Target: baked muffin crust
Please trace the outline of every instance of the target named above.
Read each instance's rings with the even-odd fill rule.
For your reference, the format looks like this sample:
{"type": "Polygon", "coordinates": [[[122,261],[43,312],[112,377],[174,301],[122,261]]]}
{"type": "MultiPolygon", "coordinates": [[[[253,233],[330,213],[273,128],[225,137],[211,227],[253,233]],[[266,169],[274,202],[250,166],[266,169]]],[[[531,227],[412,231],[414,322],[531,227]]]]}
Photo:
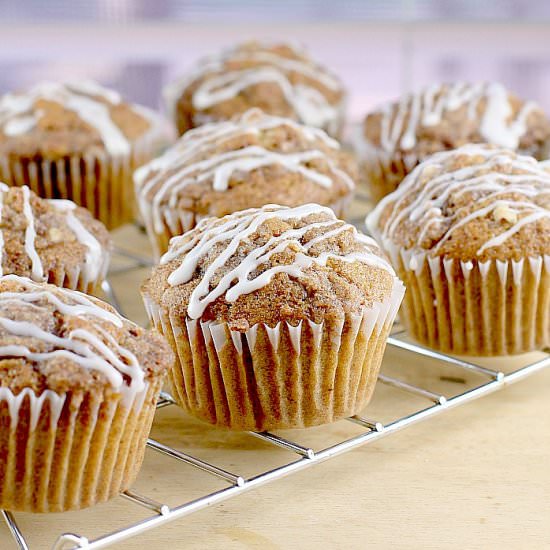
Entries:
{"type": "Polygon", "coordinates": [[[495,260],[520,260],[524,258],[550,255],[550,173],[548,164],[537,162],[534,158],[517,154],[512,151],[488,145],[467,145],[454,151],[438,153],[430,157],[405,178],[398,189],[383,199],[367,219],[368,230],[383,241],[385,249],[389,246],[419,252],[426,252],[429,256],[457,259],[465,262],[495,260]]]}
{"type": "Polygon", "coordinates": [[[81,269],[88,281],[97,281],[100,275],[100,271],[105,265],[105,257],[110,254],[112,246],[110,235],[102,223],[94,219],[88,211],[67,200],[54,200],[42,199],[26,187],[10,187],[0,182],[0,275],[14,274],[31,278],[36,281],[47,281],[50,274],[55,274],[61,267],[63,272],[70,272],[75,269],[81,269]]]}
{"type": "Polygon", "coordinates": [[[344,107],[345,94],[340,80],[314,61],[305,53],[284,44],[263,44],[256,42],[247,42],[200,61],[190,73],[167,87],[165,93],[167,103],[173,112],[180,135],[192,128],[208,122],[228,119],[253,107],[257,107],[270,114],[291,118],[309,125],[323,128],[333,135],[339,134],[344,107]]]}
{"type": "Polygon", "coordinates": [[[162,374],[169,366],[172,353],[169,347],[159,336],[143,329],[119,315],[111,306],[91,296],[13,275],[0,277],[0,387],[7,387],[16,395],[27,388],[33,390],[37,396],[47,389],[60,394],[72,391],[119,393],[128,388],[139,393],[147,381],[162,374]]]}
{"type": "Polygon", "coordinates": [[[118,93],[102,87],[91,81],[61,83],[43,82],[25,91],[6,94],[0,98],[0,157],[42,157],[52,161],[75,155],[106,153],[114,156],[127,155],[131,152],[131,144],[148,132],[155,124],[159,124],[157,115],[148,109],[124,102],[118,93]]]}
{"type": "Polygon", "coordinates": [[[357,176],[357,167],[352,156],[341,150],[340,145],[321,130],[301,125],[289,119],[266,115],[255,108],[230,121],[208,124],[187,133],[162,156],[141,167],[134,176],[141,213],[146,223],[154,232],[161,233],[166,223],[174,234],[178,234],[178,212],[191,211],[198,219],[208,216],[223,216],[232,212],[271,203],[293,206],[313,201],[325,205],[333,205],[350,196],[355,187],[354,180],[357,176]]]}
{"type": "Polygon", "coordinates": [[[220,218],[208,218],[201,221],[196,228],[172,240],[170,248],[141,289],[144,294],[172,314],[184,318],[226,321],[232,330],[245,331],[254,324],[262,323],[272,326],[283,320],[294,325],[306,320],[320,323],[329,318],[341,318],[344,314],[357,313],[376,302],[382,302],[390,297],[397,277],[373,239],[358,233],[354,227],[336,218],[331,209],[314,204],[292,208],[270,205],[257,209],[251,209],[220,218]]]}
{"type": "Polygon", "coordinates": [[[525,102],[509,92],[500,83],[458,83],[434,85],[405,96],[399,101],[386,104],[366,116],[357,148],[368,156],[369,150],[377,150],[389,155],[398,153],[411,159],[410,170],[418,162],[433,153],[457,148],[468,143],[489,143],[516,150],[542,158],[548,153],[547,149],[550,138],[550,119],[534,101],[525,102]]]}

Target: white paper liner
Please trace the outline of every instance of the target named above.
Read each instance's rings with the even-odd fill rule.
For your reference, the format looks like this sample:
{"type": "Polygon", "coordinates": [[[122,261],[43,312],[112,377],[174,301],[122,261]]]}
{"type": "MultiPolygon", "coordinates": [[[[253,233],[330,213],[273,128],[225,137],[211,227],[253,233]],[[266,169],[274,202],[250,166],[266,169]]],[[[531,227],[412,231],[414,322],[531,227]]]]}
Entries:
{"type": "Polygon", "coordinates": [[[414,152],[387,151],[371,143],[364,135],[364,126],[361,122],[352,128],[350,142],[360,162],[361,180],[368,186],[371,198],[375,204],[388,194],[395,190],[401,182],[414,168],[421,161],[414,152]]]}
{"type": "Polygon", "coordinates": [[[394,244],[385,239],[384,248],[388,251],[398,275],[402,278],[408,290],[402,308],[402,318],[411,336],[426,345],[449,353],[486,356],[515,354],[541,349],[550,345],[550,256],[535,257],[517,261],[509,261],[463,262],[449,258],[429,257],[425,254],[398,249],[394,244]]]}
{"type": "Polygon", "coordinates": [[[0,453],[0,508],[16,511],[37,512],[56,512],[87,507],[115,496],[129,487],[134,481],[142,462],[146,443],[155,411],[155,404],[163,382],[159,379],[147,385],[144,391],[132,394],[130,400],[119,394],[110,396],[76,391],[61,396],[47,389],[39,396],[27,389],[15,396],[8,388],[0,388],[0,444],[4,452],[0,453]]]}
{"type": "Polygon", "coordinates": [[[134,219],[133,170],[153,158],[160,147],[168,141],[169,137],[159,121],[140,139],[132,147],[131,153],[127,156],[114,156],[102,151],[66,157],[54,161],[48,160],[36,161],[26,158],[17,159],[12,157],[0,156],[0,180],[10,185],[22,186],[27,185],[39,196],[43,198],[68,199],[86,208],[109,229],[113,229],[134,219]]]}
{"type": "MultiPolygon", "coordinates": [[[[168,249],[171,238],[181,235],[195,227],[204,216],[199,215],[193,211],[172,209],[166,206],[162,212],[163,231],[159,233],[155,228],[150,207],[143,205],[148,211],[141,211],[141,216],[144,221],[147,233],[153,248],[154,255],[157,261],[168,249]]],[[[343,219],[347,212],[350,204],[353,198],[353,192],[351,192],[332,204],[328,205],[335,213],[337,217],[343,219]]],[[[137,202],[141,205],[141,201],[137,202]]]]}
{"type": "Polygon", "coordinates": [[[99,287],[101,283],[105,278],[107,273],[110,262],[110,253],[104,252],[101,261],[101,265],[97,271],[97,276],[91,277],[86,265],[76,266],[70,269],[66,269],[61,265],[54,271],[46,272],[44,281],[57,286],[79,291],[88,294],[93,294],[99,287]]]}
{"type": "Polygon", "coordinates": [[[185,409],[202,420],[220,426],[242,430],[258,430],[305,427],[331,422],[357,413],[368,403],[376,382],[387,338],[404,294],[404,286],[396,279],[391,296],[383,303],[377,303],[358,314],[318,324],[305,320],[296,326],[281,322],[274,327],[259,323],[244,332],[231,330],[226,323],[183,319],[164,311],[144,294],[145,307],[153,324],[169,341],[177,356],[177,360],[169,376],[174,396],[185,409]]]}

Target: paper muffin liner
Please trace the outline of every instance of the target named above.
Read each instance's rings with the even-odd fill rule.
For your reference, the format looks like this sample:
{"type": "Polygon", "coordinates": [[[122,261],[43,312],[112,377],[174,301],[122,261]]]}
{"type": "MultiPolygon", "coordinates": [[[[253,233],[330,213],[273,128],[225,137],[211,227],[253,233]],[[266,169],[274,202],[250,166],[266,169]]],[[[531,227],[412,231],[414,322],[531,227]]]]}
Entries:
{"type": "MultiPolygon", "coordinates": [[[[193,211],[164,208],[162,218],[162,232],[157,231],[151,217],[150,211],[142,212],[142,217],[145,221],[146,230],[153,248],[154,254],[157,261],[168,249],[171,238],[181,235],[195,227],[201,219],[207,216],[202,216],[193,211]]],[[[344,218],[348,210],[353,197],[353,192],[351,192],[332,204],[328,205],[335,213],[338,218],[344,218]]]]}
{"type": "Polygon", "coordinates": [[[148,297],[144,296],[145,307],[153,324],[167,339],[176,353],[177,360],[169,374],[173,395],[182,407],[196,417],[211,424],[236,430],[260,430],[305,427],[328,423],[357,413],[366,406],[374,390],[387,338],[404,293],[404,286],[397,280],[390,297],[384,303],[377,303],[359,313],[318,324],[304,320],[295,326],[282,321],[273,327],[260,323],[243,332],[233,330],[224,322],[206,322],[179,317],[161,308],[148,297]]]}
{"type": "Polygon", "coordinates": [[[9,388],[0,388],[0,501],[0,508],[14,511],[37,512],[57,512],[79,509],[107,500],[128,488],[134,482],[142,463],[147,439],[153,419],[157,398],[163,382],[159,379],[149,383],[142,392],[124,397],[120,395],[109,396],[87,392],[70,392],[61,396],[47,389],[39,397],[29,388],[14,396],[9,388]]]}
{"type": "Polygon", "coordinates": [[[367,185],[372,199],[375,204],[387,195],[395,190],[406,176],[409,174],[419,161],[415,154],[409,153],[402,155],[397,152],[390,154],[384,151],[372,149],[362,159],[360,163],[360,168],[363,173],[363,178],[367,185]]]}
{"type": "Polygon", "coordinates": [[[63,265],[59,265],[55,270],[51,270],[45,274],[45,282],[61,287],[79,291],[88,294],[94,294],[99,288],[106,277],[110,261],[110,254],[106,251],[101,258],[101,265],[97,271],[97,275],[94,277],[88,272],[85,265],[76,266],[71,269],[65,269],[63,265]]]}
{"type": "Polygon", "coordinates": [[[402,154],[398,151],[389,152],[375,145],[365,138],[363,123],[359,123],[352,126],[350,133],[350,144],[356,153],[360,163],[360,181],[366,185],[374,205],[387,195],[395,190],[401,182],[414,168],[418,163],[420,159],[413,153],[402,154]]]}
{"type": "Polygon", "coordinates": [[[407,294],[402,305],[401,316],[411,336],[425,345],[448,353],[487,356],[515,354],[541,349],[550,345],[550,256],[531,257],[517,261],[490,260],[485,262],[464,262],[450,258],[430,257],[423,253],[412,253],[408,251],[398,251],[395,246],[387,246],[396,270],[407,287],[407,294]]]}
{"type": "Polygon", "coordinates": [[[99,151],[76,156],[69,156],[54,160],[0,156],[0,180],[10,185],[22,186],[27,184],[39,197],[54,199],[68,199],[86,208],[110,230],[133,220],[135,212],[133,186],[133,171],[154,157],[158,149],[166,138],[162,138],[159,129],[155,129],[147,136],[138,141],[127,156],[115,156],[99,151]]]}

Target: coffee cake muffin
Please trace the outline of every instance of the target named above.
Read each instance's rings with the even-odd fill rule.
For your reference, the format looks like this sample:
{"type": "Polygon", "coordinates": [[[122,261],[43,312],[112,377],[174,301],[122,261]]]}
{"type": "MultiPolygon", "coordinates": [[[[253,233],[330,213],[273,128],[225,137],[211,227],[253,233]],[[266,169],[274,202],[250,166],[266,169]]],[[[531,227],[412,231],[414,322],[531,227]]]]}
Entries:
{"type": "Polygon", "coordinates": [[[129,487],[136,477],[142,462],[146,441],[165,374],[174,357],[170,348],[159,336],[143,329],[122,317],[110,306],[93,297],[14,275],[0,277],[0,508],[16,511],[55,512],[83,508],[108,499],[129,487]]]}
{"type": "Polygon", "coordinates": [[[454,149],[468,143],[489,143],[534,156],[540,160],[549,156],[550,134],[550,120],[536,103],[519,99],[497,83],[460,83],[433,85],[418,92],[404,96],[400,101],[386,104],[368,115],[359,130],[356,142],[356,149],[363,162],[364,174],[373,198],[376,202],[395,189],[407,174],[411,172],[418,163],[433,153],[454,149]]]}
{"type": "Polygon", "coordinates": [[[438,153],[420,163],[395,191],[383,199],[367,219],[367,226],[388,253],[397,272],[409,289],[401,312],[405,324],[413,337],[431,347],[458,354],[491,355],[516,354],[550,346],[550,172],[532,157],[519,155],[506,149],[484,145],[466,145],[454,151],[438,153]]]}
{"type": "Polygon", "coordinates": [[[0,182],[0,275],[14,274],[30,278],[35,281],[44,281],[75,290],[92,293],[102,282],[108,268],[112,242],[108,232],[101,222],[93,218],[90,212],[67,200],[53,200],[40,198],[26,186],[20,187],[10,187],[0,182]]]}
{"type": "Polygon", "coordinates": [[[167,249],[170,238],[191,229],[204,217],[221,216],[244,209],[271,204],[294,206],[313,201],[331,207],[338,216],[343,216],[353,193],[357,167],[353,158],[341,149],[339,144],[320,129],[304,126],[290,119],[268,116],[256,108],[229,121],[208,124],[188,132],[162,156],[141,167],[134,175],[138,205],[156,253],[164,253],[167,249]]]}
{"type": "Polygon", "coordinates": [[[173,394],[184,408],[197,417],[214,425],[244,430],[306,427],[330,422],[359,412],[368,402],[375,385],[388,334],[403,296],[404,288],[372,239],[361,234],[352,226],[336,218],[332,209],[313,204],[291,208],[272,205],[240,212],[220,218],[206,218],[185,235],[173,239],[169,249],[142,288],[144,303],[154,326],[166,336],[178,357],[170,376],[173,394]]]}
{"type": "Polygon", "coordinates": [[[218,54],[199,61],[189,74],[165,88],[164,93],[166,103],[180,134],[192,128],[209,122],[229,119],[255,106],[269,114],[290,118],[308,125],[322,128],[332,135],[338,136],[342,129],[345,112],[345,92],[340,80],[309,57],[307,53],[283,44],[264,44],[256,42],[248,42],[223,51],[218,54]]]}
{"type": "Polygon", "coordinates": [[[89,210],[110,229],[133,220],[133,202],[132,173],[135,168],[153,157],[159,145],[167,139],[166,128],[157,114],[143,107],[124,102],[118,93],[101,87],[95,83],[86,81],[67,83],[44,82],[24,92],[11,93],[0,97],[0,180],[14,186],[27,185],[41,197],[69,199],[89,210]]]}

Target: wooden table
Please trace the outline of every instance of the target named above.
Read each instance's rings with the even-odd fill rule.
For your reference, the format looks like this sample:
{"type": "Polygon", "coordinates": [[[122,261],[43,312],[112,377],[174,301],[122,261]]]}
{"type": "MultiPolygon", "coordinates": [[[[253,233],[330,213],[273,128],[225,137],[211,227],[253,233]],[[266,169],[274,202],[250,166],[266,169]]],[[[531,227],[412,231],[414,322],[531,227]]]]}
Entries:
{"type": "MultiPolygon", "coordinates": [[[[504,390],[448,412],[375,443],[135,538],[115,547],[133,549],[199,549],[366,548],[549,548],[550,540],[550,368],[504,390]]],[[[289,461],[288,451],[277,451],[248,436],[223,432],[206,427],[172,407],[159,411],[153,437],[246,476],[289,461]]],[[[87,511],[50,515],[15,515],[32,548],[49,548],[60,532],[71,531],[91,537],[122,526],[125,522],[147,516],[134,505],[118,498],[87,511]]],[[[136,489],[173,506],[225,486],[222,482],[148,451],[136,489]]],[[[142,323],[146,320],[136,288],[150,270],[143,268],[110,276],[128,316],[142,323]]],[[[378,387],[373,404],[376,414],[387,415],[403,412],[408,405],[405,398],[385,398],[385,388],[378,387]]],[[[312,447],[323,447],[343,434],[341,424],[300,433],[312,447]]],[[[118,244],[145,255],[148,248],[145,238],[133,228],[124,228],[117,233],[118,244]]],[[[3,522],[0,526],[0,550],[16,548],[3,522]]],[[[385,366],[402,359],[389,356],[385,366]]],[[[409,363],[407,369],[422,368],[409,363]]],[[[114,268],[124,265],[118,259],[114,268]]]]}

